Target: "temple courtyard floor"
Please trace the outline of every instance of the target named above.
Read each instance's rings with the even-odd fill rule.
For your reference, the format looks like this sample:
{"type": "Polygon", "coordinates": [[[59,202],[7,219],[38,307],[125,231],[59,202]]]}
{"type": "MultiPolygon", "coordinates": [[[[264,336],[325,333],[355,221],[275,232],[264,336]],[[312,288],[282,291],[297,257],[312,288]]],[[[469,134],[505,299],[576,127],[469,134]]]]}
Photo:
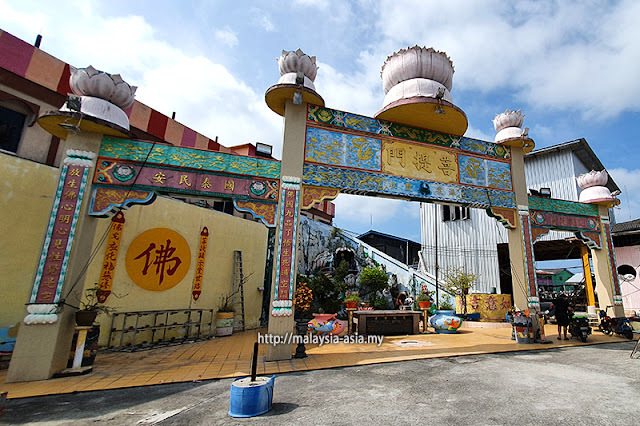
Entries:
{"type": "MultiPolygon", "coordinates": [[[[31,382],[5,383],[7,370],[0,371],[0,393],[8,392],[7,399],[157,385],[182,382],[200,382],[206,380],[250,376],[253,347],[260,333],[266,333],[266,329],[235,332],[232,336],[132,352],[99,351],[91,373],[82,375],[31,382]]],[[[266,344],[260,344],[257,371],[259,375],[267,375],[416,360],[424,359],[522,351],[540,351],[575,346],[583,346],[629,341],[618,336],[606,336],[596,330],[584,344],[577,339],[556,340],[557,326],[546,324],[545,329],[549,344],[519,344],[511,339],[511,327],[497,324],[472,323],[468,325],[484,325],[484,327],[463,327],[455,334],[439,334],[431,333],[414,335],[385,337],[381,345],[343,342],[320,345],[312,344],[307,345],[307,358],[267,362],[265,358],[266,344]]]]}

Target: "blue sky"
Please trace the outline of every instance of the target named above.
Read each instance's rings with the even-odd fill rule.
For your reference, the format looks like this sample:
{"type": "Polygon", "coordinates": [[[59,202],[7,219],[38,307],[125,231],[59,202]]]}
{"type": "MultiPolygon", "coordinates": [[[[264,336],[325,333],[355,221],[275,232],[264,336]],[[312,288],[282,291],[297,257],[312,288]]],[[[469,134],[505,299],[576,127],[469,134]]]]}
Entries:
{"type": "MultiPolygon", "coordinates": [[[[381,108],[384,95],[379,71],[386,57],[399,49],[418,44],[447,52],[455,66],[452,95],[455,104],[466,112],[470,124],[466,136],[492,141],[495,135],[491,120],[506,109],[522,109],[527,127],[538,148],[585,137],[623,191],[617,221],[640,218],[640,156],[637,149],[640,112],[640,27],[636,22],[640,12],[640,1],[599,1],[577,2],[543,1],[334,1],[156,1],[0,1],[0,28],[32,43],[38,33],[44,36],[41,49],[77,67],[93,66],[104,71],[121,74],[128,83],[139,86],[136,99],[168,115],[175,111],[177,120],[228,146],[259,141],[273,145],[276,156],[280,157],[283,121],[264,104],[264,92],[280,78],[275,59],[282,51],[299,49],[316,56],[320,67],[315,85],[328,107],[371,116],[381,108]]],[[[336,225],[358,233],[373,229],[420,242],[419,207],[417,203],[340,195],[336,201],[336,225]]]]}

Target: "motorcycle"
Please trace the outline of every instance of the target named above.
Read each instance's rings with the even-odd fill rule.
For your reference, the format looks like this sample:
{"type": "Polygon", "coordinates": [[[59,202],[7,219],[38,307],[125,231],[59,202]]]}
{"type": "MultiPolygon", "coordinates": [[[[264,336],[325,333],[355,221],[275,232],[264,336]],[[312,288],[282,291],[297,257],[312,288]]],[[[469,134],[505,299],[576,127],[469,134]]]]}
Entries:
{"type": "MultiPolygon", "coordinates": [[[[613,318],[608,315],[605,310],[599,310],[600,321],[599,330],[603,333],[607,335],[618,334],[628,339],[633,339],[633,329],[630,324],[630,320],[625,317],[615,317],[613,318]]],[[[607,306],[606,309],[607,309],[614,306],[607,306]]]]}
{"type": "Polygon", "coordinates": [[[587,315],[579,315],[573,314],[569,325],[568,330],[572,337],[579,338],[582,342],[586,342],[589,334],[593,331],[589,325],[589,320],[587,315]]]}

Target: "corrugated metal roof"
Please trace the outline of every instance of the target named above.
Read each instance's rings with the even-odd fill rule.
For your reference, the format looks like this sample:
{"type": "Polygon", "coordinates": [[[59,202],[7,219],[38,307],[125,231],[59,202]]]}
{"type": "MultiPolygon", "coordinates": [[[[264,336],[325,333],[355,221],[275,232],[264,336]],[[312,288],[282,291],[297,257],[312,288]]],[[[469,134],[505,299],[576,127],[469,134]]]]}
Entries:
{"type": "Polygon", "coordinates": [[[631,232],[636,231],[640,231],[640,219],[636,219],[634,220],[620,223],[612,224],[611,229],[612,234],[617,234],[631,232]]]}
{"type": "MultiPolygon", "coordinates": [[[[600,171],[606,169],[583,137],[575,140],[535,150],[525,155],[525,157],[531,157],[540,156],[564,150],[571,150],[589,170],[593,170],[600,171]]],[[[612,192],[620,189],[610,175],[609,178],[607,188],[612,192]]]]}

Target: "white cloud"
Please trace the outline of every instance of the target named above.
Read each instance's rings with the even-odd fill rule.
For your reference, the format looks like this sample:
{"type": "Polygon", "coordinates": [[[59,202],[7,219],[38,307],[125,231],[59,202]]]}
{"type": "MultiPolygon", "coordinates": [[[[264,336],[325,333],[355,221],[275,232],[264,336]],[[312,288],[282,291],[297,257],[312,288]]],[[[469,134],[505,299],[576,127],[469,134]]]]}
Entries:
{"type": "Polygon", "coordinates": [[[6,1],[0,0],[0,15],[3,21],[1,30],[2,29],[11,33],[19,28],[25,29],[28,33],[33,35],[33,40],[27,40],[30,41],[35,41],[35,35],[45,33],[47,18],[45,14],[41,12],[32,12],[26,13],[10,8],[6,1]]]}
{"type": "Polygon", "coordinates": [[[214,38],[218,41],[224,44],[229,47],[235,47],[238,43],[238,39],[236,34],[227,26],[222,29],[216,30],[214,33],[214,38]]]}
{"type": "Polygon", "coordinates": [[[616,208],[615,213],[617,222],[623,222],[640,218],[640,169],[631,170],[622,168],[616,168],[607,170],[622,192],[619,197],[621,204],[616,208]]]}
{"type": "Polygon", "coordinates": [[[403,201],[373,197],[360,196],[348,194],[340,194],[334,201],[336,208],[336,217],[346,221],[359,221],[368,223],[372,222],[374,227],[393,218],[396,214],[402,205],[403,201]]]}
{"type": "MultiPolygon", "coordinates": [[[[92,65],[99,69],[113,73],[120,73],[126,81],[139,87],[135,98],[168,116],[175,111],[177,120],[209,138],[220,137],[220,143],[229,146],[250,142],[260,141],[274,146],[274,155],[279,156],[282,144],[281,129],[281,118],[268,109],[261,94],[254,92],[249,86],[232,75],[228,69],[203,56],[190,56],[178,47],[160,39],[156,31],[142,16],[131,16],[104,18],[97,15],[87,3],[81,9],[84,18],[78,20],[74,26],[62,25],[56,27],[56,32],[45,38],[46,51],[75,66],[82,67],[92,65]]],[[[51,27],[73,9],[75,5],[64,5],[70,9],[49,9],[43,24],[51,27]]],[[[29,20],[24,18],[24,25],[15,29],[17,37],[30,31],[29,20]]],[[[4,11],[14,16],[19,15],[0,2],[4,11]]]]}
{"type": "Polygon", "coordinates": [[[318,61],[319,71],[315,82],[315,86],[318,92],[323,98],[327,107],[345,111],[357,112],[357,114],[372,116],[382,107],[382,99],[383,99],[380,80],[373,82],[368,74],[358,72],[348,75],[339,72],[331,66],[318,61]]]}
{"type": "Polygon", "coordinates": [[[480,140],[493,142],[495,138],[495,135],[491,136],[482,131],[478,129],[476,129],[471,126],[470,125],[464,135],[465,136],[471,138],[480,140]]]}
{"type": "Polygon", "coordinates": [[[604,2],[502,2],[497,0],[488,2],[447,1],[430,3],[400,0],[383,4],[378,27],[384,38],[394,42],[400,48],[414,43],[431,45],[448,53],[456,66],[454,87],[485,92],[496,89],[509,90],[534,106],[567,110],[578,110],[589,118],[608,118],[626,110],[640,110],[640,85],[634,83],[640,64],[640,27],[635,21],[640,14],[640,3],[629,0],[615,3],[604,2]]]}
{"type": "Polygon", "coordinates": [[[259,20],[259,22],[263,29],[268,32],[271,32],[275,30],[275,28],[268,16],[262,16],[259,20]]]}
{"type": "Polygon", "coordinates": [[[331,3],[327,1],[307,0],[294,0],[293,3],[296,6],[315,8],[321,10],[325,11],[331,7],[331,3]]]}

